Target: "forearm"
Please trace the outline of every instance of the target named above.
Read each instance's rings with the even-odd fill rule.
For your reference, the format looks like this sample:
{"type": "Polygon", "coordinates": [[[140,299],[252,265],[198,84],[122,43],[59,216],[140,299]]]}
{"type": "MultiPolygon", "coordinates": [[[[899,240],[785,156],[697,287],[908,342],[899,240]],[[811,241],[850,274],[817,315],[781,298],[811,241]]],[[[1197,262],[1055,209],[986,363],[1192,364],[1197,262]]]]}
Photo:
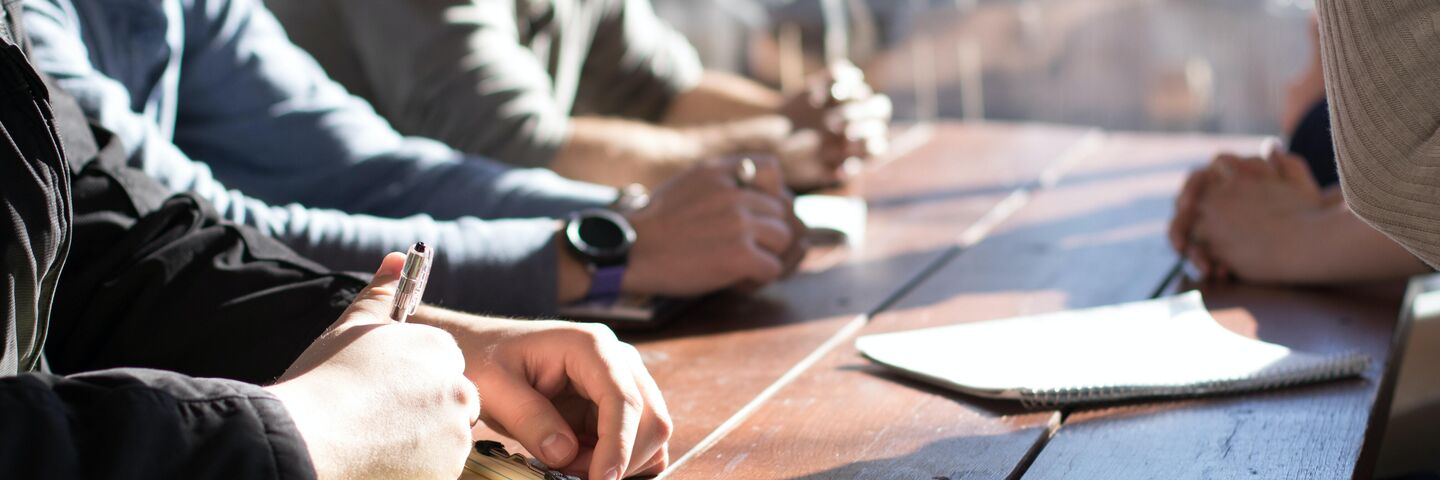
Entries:
{"type": "Polygon", "coordinates": [[[714,71],[706,71],[700,82],[693,88],[676,96],[671,102],[664,119],[666,125],[690,125],[737,120],[759,116],[778,114],[786,101],[781,93],[751,80],[731,74],[714,71]]]}
{"type": "Polygon", "coordinates": [[[1310,239],[1297,245],[1294,253],[1302,253],[1291,264],[1291,277],[1298,284],[1332,284],[1401,278],[1432,271],[1423,262],[1391,239],[1362,221],[1342,203],[1312,214],[1305,224],[1303,238],[1310,239]]]}
{"type": "Polygon", "coordinates": [[[678,127],[660,126],[638,121],[616,118],[583,117],[572,120],[570,137],[549,168],[569,178],[619,187],[638,182],[653,188],[702,160],[732,154],[748,152],[766,153],[774,151],[790,130],[789,122],[775,115],[702,125],[678,127]]]}
{"type": "Polygon", "coordinates": [[[563,229],[557,229],[555,245],[557,262],[557,276],[556,285],[557,302],[562,305],[574,303],[583,299],[591,288],[591,273],[584,263],[572,252],[567,242],[563,237],[563,229]]]}
{"type": "Polygon", "coordinates": [[[368,213],[389,217],[403,217],[421,214],[444,220],[472,217],[492,219],[548,217],[561,217],[576,210],[607,205],[618,196],[616,189],[564,178],[549,170],[541,168],[512,168],[481,158],[461,157],[429,141],[409,139],[406,145],[431,144],[427,147],[397,149],[368,159],[365,163],[377,163],[379,168],[368,171],[357,165],[349,174],[369,178],[368,189],[355,192],[355,202],[340,208],[353,213],[368,213]],[[396,174],[387,174],[387,164],[395,166],[396,174]]]}
{"type": "Polygon", "coordinates": [[[27,5],[26,19],[35,40],[35,63],[58,80],[60,86],[74,93],[88,115],[115,134],[128,149],[129,161],[173,191],[191,191],[214,203],[226,218],[243,223],[247,213],[234,208],[252,197],[274,204],[299,203],[311,206],[393,217],[427,214],[444,220],[463,217],[506,218],[561,215],[568,211],[614,200],[614,190],[568,181],[543,170],[510,169],[481,158],[467,157],[430,140],[401,137],[363,103],[345,94],[292,45],[262,11],[230,6],[244,11],[228,14],[234,24],[212,30],[244,29],[199,43],[194,56],[187,56],[180,116],[219,118],[225,121],[180,122],[172,139],[152,119],[131,110],[132,99],[126,87],[93,67],[78,34],[78,19],[43,1],[27,5]],[[239,49],[252,43],[266,48],[239,49]]]}
{"type": "Polygon", "coordinates": [[[580,117],[571,120],[569,137],[549,166],[551,170],[568,178],[618,187],[638,182],[653,187],[705,157],[713,146],[705,143],[700,136],[689,130],[657,126],[639,121],[616,118],[580,117]]]}
{"type": "Polygon", "coordinates": [[[436,246],[436,255],[426,293],[425,302],[471,312],[527,317],[551,315],[566,297],[558,292],[565,291],[559,277],[562,243],[557,236],[561,221],[547,218],[492,220],[465,218],[452,221],[438,221],[422,216],[398,219],[343,214],[321,210],[295,210],[286,218],[276,219],[291,227],[271,230],[298,252],[330,268],[349,271],[365,271],[388,252],[404,251],[415,242],[423,241],[436,246]]]}

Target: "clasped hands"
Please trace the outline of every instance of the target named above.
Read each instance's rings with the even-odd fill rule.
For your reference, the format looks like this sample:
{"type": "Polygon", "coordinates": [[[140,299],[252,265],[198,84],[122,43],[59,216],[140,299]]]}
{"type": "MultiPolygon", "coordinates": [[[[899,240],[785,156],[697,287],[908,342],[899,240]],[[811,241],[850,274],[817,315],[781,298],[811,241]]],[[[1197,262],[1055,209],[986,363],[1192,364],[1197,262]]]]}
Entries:
{"type": "Polygon", "coordinates": [[[793,124],[794,132],[777,148],[788,184],[799,191],[834,186],[846,180],[850,173],[845,166],[850,159],[867,160],[885,154],[888,149],[888,127],[892,114],[892,104],[888,96],[877,93],[866,83],[862,70],[848,62],[831,66],[808,79],[806,89],[788,97],[781,112],[793,124]]]}
{"type": "Polygon", "coordinates": [[[1316,217],[1342,203],[1338,190],[1321,190],[1304,159],[1271,145],[1263,156],[1243,157],[1231,154],[1220,154],[1207,166],[1191,173],[1176,201],[1175,213],[1169,228],[1170,244],[1196,267],[1204,281],[1222,281],[1236,278],[1259,283],[1280,283],[1300,280],[1303,263],[1316,260],[1308,257],[1306,246],[1323,240],[1324,231],[1315,231],[1316,217]]]}

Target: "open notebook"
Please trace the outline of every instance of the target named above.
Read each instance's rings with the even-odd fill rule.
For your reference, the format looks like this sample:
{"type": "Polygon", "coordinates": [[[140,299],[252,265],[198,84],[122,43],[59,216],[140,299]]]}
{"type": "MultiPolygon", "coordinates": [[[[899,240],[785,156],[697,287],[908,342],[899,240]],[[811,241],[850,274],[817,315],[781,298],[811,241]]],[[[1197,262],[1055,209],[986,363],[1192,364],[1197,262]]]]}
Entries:
{"type": "Polygon", "coordinates": [[[1141,398],[1192,396],[1269,389],[1359,375],[1367,366],[1369,359],[1360,353],[1325,356],[1303,353],[1235,334],[1216,323],[1204,306],[1200,293],[1192,291],[1178,296],[1113,306],[864,337],[857,339],[857,347],[866,357],[916,378],[976,396],[1019,400],[1030,406],[1057,406],[1141,398]]]}

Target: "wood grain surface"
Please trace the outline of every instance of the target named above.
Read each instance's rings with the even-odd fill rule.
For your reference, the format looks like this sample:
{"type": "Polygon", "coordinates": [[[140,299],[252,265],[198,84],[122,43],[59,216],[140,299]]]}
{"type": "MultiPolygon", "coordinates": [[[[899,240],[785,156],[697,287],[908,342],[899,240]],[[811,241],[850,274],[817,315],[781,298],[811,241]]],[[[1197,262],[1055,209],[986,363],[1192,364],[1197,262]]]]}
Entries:
{"type": "MultiPolygon", "coordinates": [[[[1161,136],[1107,136],[1052,188],[1041,189],[1021,200],[1018,212],[972,248],[959,240],[948,262],[862,328],[860,334],[880,333],[1141,299],[1150,295],[1165,281],[1176,260],[1162,236],[1174,193],[1187,170],[1221,149],[1255,150],[1260,142],[1253,138],[1222,139],[1161,136]]],[[[670,478],[996,478],[1019,475],[1060,419],[1058,411],[1024,411],[1015,403],[991,401],[943,391],[897,377],[861,359],[850,338],[782,390],[724,439],[671,472],[670,478]]]]}
{"type": "Polygon", "coordinates": [[[663,329],[653,333],[621,335],[636,345],[665,395],[676,428],[671,445],[672,458],[679,458],[854,318],[874,311],[900,288],[942,257],[958,235],[1015,189],[1034,182],[1046,166],[1055,162],[1085,137],[1088,131],[1065,127],[943,124],[934,126],[928,141],[913,151],[872,166],[850,187],[849,193],[864,197],[871,206],[866,239],[858,249],[842,247],[813,251],[797,275],[752,295],[726,294],[710,298],[663,329]]]}
{"type": "Polygon", "coordinates": [[[836,246],[814,250],[797,275],[753,294],[728,293],[708,298],[661,331],[621,334],[638,347],[664,392],[677,428],[670,448],[676,464],[664,478],[1343,478],[1370,472],[1394,379],[1400,285],[1326,289],[1270,289],[1240,286],[1204,288],[1207,302],[1226,328],[1257,338],[1313,352],[1364,351],[1373,359],[1362,379],[1264,393],[1101,407],[1075,412],[1025,410],[1015,403],[981,399],[903,379],[861,358],[852,343],[857,336],[1133,301],[1188,287],[1171,282],[1177,260],[1164,237],[1175,194],[1186,173],[1220,151],[1257,153],[1259,138],[1152,134],[1111,134],[1066,127],[994,124],[941,124],[902,135],[915,149],[871,165],[843,193],[865,197],[870,209],[866,240],[858,247],[836,246]]]}
{"type": "Polygon", "coordinates": [[[1249,286],[1203,288],[1207,303],[1218,320],[1234,332],[1304,351],[1319,353],[1363,352],[1371,357],[1370,367],[1357,379],[1260,393],[1114,407],[1071,413],[1032,466],[1025,478],[1165,478],[1169,479],[1250,478],[1369,478],[1376,448],[1365,448],[1367,440],[1380,438],[1394,380],[1392,356],[1403,284],[1362,288],[1300,289],[1271,289],[1249,286]]]}

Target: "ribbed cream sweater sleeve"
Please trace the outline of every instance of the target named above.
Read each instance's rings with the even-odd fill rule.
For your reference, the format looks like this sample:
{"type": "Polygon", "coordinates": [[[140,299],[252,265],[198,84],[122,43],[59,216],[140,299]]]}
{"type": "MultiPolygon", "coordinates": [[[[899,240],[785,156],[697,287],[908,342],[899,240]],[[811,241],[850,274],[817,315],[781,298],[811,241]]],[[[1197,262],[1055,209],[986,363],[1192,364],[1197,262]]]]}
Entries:
{"type": "Polygon", "coordinates": [[[1440,266],[1440,0],[1316,0],[1321,26],[1323,60],[1341,181],[1347,203],[1358,216],[1434,267],[1440,266]]]}

